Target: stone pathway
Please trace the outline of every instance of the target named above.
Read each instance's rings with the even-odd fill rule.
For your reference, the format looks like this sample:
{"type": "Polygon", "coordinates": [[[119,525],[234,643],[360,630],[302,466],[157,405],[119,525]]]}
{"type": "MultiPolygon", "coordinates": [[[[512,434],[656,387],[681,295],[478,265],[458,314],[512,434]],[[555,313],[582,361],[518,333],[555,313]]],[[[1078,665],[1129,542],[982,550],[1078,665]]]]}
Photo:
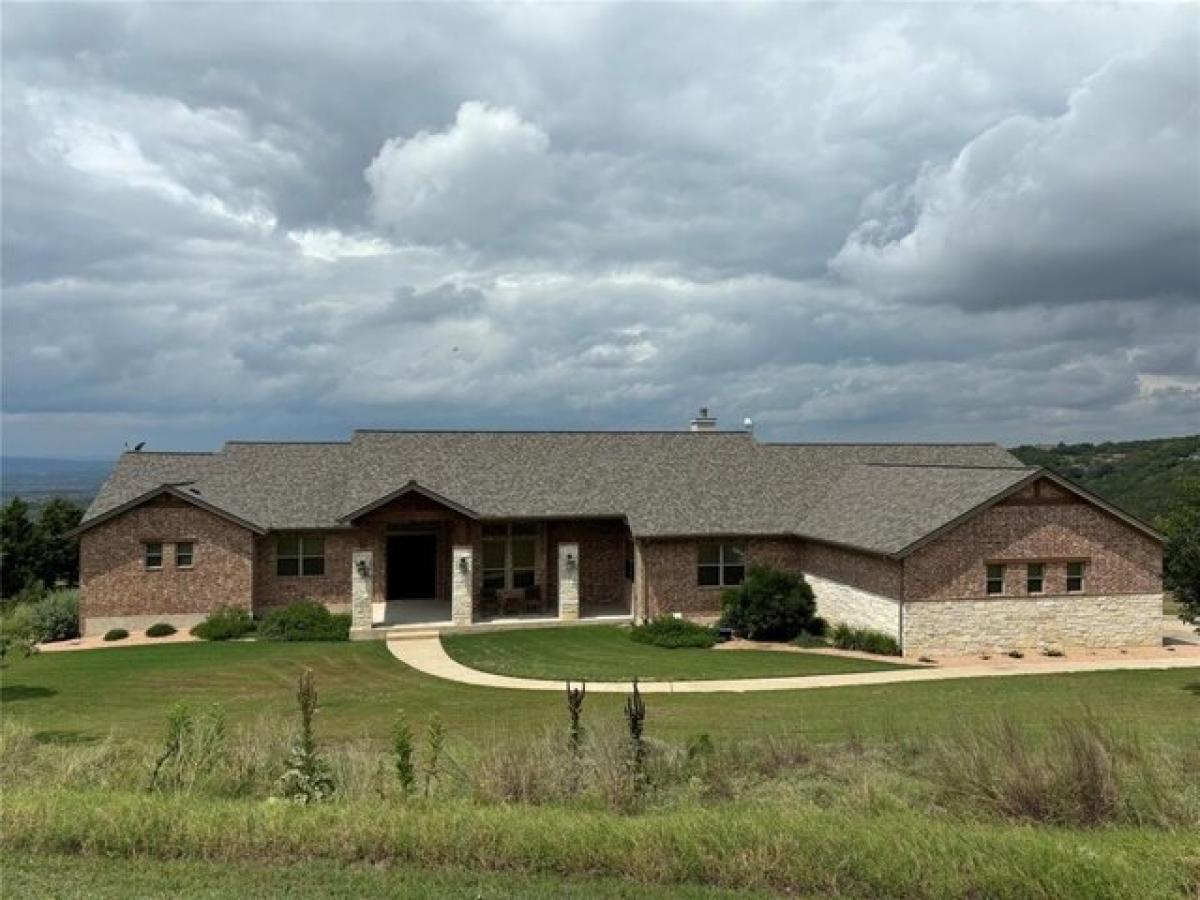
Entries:
{"type": "MultiPolygon", "coordinates": [[[[1200,655],[1178,655],[1165,652],[1153,658],[1082,660],[1047,658],[1016,660],[1007,658],[950,667],[934,666],[914,669],[844,674],[721,680],[661,681],[639,682],[639,688],[646,693],[738,693],[760,691],[794,690],[931,681],[954,679],[1040,674],[1057,674],[1102,671],[1147,670],[1200,667],[1200,655]]],[[[470,685],[544,691],[563,691],[563,681],[521,678],[486,673],[460,664],[446,653],[439,638],[431,636],[387,641],[387,647],[393,656],[412,668],[434,677],[470,685]]],[[[589,682],[586,689],[599,693],[628,693],[629,682],[589,682]]]]}

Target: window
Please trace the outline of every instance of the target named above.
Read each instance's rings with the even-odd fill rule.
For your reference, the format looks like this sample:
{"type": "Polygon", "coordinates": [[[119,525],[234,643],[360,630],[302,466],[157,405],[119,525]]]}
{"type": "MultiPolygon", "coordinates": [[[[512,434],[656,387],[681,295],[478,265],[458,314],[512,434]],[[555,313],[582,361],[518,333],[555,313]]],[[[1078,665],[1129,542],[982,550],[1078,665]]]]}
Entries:
{"type": "Polygon", "coordinates": [[[285,534],[277,537],[277,576],[320,576],[325,574],[324,539],[318,535],[307,535],[285,534]]]}
{"type": "Polygon", "coordinates": [[[161,569],[163,564],[163,544],[160,542],[146,542],[144,545],[144,567],[149,570],[161,569]]]}
{"type": "Polygon", "coordinates": [[[177,568],[189,568],[193,566],[194,560],[194,546],[193,542],[177,542],[175,545],[175,564],[177,568]]]}
{"type": "Polygon", "coordinates": [[[484,524],[482,532],[482,584],[485,589],[525,588],[536,584],[536,553],[538,526],[532,523],[484,524]]]}
{"type": "Polygon", "coordinates": [[[996,595],[1003,594],[1004,590],[1004,574],[1005,566],[997,564],[990,564],[986,566],[986,594],[991,595],[996,595]]]}
{"type": "Polygon", "coordinates": [[[1043,592],[1044,584],[1044,564],[1040,563],[1029,563],[1027,566],[1027,577],[1026,590],[1028,594],[1039,594],[1043,592]]]}
{"type": "Polygon", "coordinates": [[[698,585],[704,587],[723,587],[740,585],[744,579],[745,569],[745,553],[743,545],[732,543],[702,543],[698,550],[698,585]]]}
{"type": "Polygon", "coordinates": [[[1082,593],[1084,589],[1084,576],[1085,564],[1082,562],[1069,562],[1067,566],[1066,589],[1068,593],[1082,593]]]}

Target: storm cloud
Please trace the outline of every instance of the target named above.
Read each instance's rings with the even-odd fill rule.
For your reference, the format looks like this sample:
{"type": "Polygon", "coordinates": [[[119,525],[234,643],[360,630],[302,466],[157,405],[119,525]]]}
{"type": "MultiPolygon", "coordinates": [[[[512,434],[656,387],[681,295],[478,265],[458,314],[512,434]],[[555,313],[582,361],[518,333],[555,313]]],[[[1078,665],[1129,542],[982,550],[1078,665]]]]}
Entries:
{"type": "Polygon", "coordinates": [[[136,438],[156,447],[212,447],[225,438],[341,438],[354,426],[521,427],[678,427],[702,404],[733,426],[750,415],[765,438],[1050,441],[1194,432],[1200,420],[1200,43],[1194,9],[1154,7],[978,7],[386,5],[119,5],[6,6],[3,39],[3,435],[5,452],[104,456],[136,438]]]}

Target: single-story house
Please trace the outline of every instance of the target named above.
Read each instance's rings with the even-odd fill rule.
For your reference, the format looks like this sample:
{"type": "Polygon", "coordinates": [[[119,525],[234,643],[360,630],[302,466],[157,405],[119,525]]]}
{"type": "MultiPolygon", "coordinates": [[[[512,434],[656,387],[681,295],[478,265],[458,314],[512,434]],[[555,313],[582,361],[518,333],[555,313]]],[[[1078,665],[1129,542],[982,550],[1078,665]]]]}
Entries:
{"type": "Polygon", "coordinates": [[[638,620],[672,613],[705,620],[718,616],[720,594],[756,562],[805,573],[825,619],[874,629],[897,637],[907,655],[979,652],[1017,647],[1154,645],[1161,643],[1162,536],[1137,519],[1053,473],[1027,466],[994,444],[787,444],[759,442],[751,432],[718,430],[705,414],[686,431],[356,431],[345,443],[229,442],[218,452],[126,452],[80,524],[82,612],[85,634],[164,621],[188,628],[220,605],[235,604],[259,614],[303,598],[352,614],[352,637],[374,637],[400,625],[450,628],[532,618],[638,620]]]}

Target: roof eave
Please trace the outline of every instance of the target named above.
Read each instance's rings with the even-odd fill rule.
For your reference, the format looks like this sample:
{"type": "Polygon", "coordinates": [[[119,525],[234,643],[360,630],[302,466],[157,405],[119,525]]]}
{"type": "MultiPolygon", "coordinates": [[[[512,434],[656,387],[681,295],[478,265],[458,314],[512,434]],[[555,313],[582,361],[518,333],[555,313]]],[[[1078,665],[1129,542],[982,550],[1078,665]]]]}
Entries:
{"type": "Polygon", "coordinates": [[[188,492],[181,490],[176,485],[164,483],[90,519],[86,519],[63,535],[69,538],[76,537],[96,526],[112,519],[163,494],[168,494],[191,504],[259,535],[267,533],[266,528],[246,519],[188,492]]]}

